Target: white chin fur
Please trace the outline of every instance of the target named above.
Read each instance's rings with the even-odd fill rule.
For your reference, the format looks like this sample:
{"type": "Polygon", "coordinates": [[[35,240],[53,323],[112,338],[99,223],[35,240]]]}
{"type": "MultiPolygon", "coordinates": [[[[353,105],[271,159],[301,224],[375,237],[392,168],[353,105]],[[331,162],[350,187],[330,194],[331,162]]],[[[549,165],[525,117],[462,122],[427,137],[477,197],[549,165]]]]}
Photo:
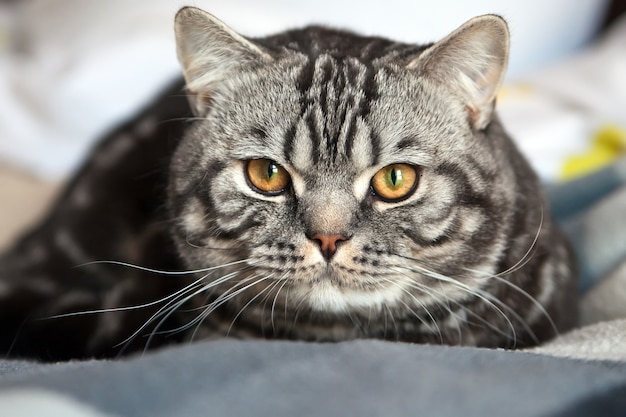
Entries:
{"type": "Polygon", "coordinates": [[[337,313],[346,313],[356,310],[381,309],[384,305],[391,307],[395,306],[400,298],[402,290],[399,286],[394,286],[390,288],[381,288],[376,291],[362,291],[339,288],[329,282],[319,282],[306,292],[305,296],[310,307],[315,311],[337,313]]]}

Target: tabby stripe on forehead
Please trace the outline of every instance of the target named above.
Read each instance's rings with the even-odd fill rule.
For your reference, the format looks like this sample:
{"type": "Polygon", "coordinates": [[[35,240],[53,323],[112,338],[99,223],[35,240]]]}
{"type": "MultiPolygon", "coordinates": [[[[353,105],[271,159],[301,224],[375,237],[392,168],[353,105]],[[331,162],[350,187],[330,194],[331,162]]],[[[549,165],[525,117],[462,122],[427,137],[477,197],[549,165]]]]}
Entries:
{"type": "Polygon", "coordinates": [[[401,152],[406,150],[414,145],[415,141],[414,139],[407,138],[405,138],[401,140],[395,145],[396,150],[401,151],[401,152]]]}
{"type": "Polygon", "coordinates": [[[356,133],[356,118],[354,115],[351,120],[344,144],[344,152],[347,158],[350,159],[352,158],[353,150],[353,144],[356,133]]]}
{"type": "Polygon", "coordinates": [[[320,156],[320,145],[321,139],[318,133],[316,128],[315,117],[314,111],[311,109],[307,115],[305,120],[308,128],[309,133],[309,137],[312,143],[312,154],[311,156],[314,164],[318,164],[320,156]]]}
{"type": "Polygon", "coordinates": [[[311,103],[308,97],[307,92],[311,89],[313,81],[315,70],[315,61],[310,61],[305,65],[301,68],[297,82],[297,87],[300,93],[300,97],[301,115],[305,113],[311,103]]]}
{"type": "MultiPolygon", "coordinates": [[[[334,121],[339,127],[345,119],[348,105],[345,98],[345,90],[347,82],[346,80],[345,71],[339,71],[336,67],[335,69],[331,85],[334,85],[334,92],[325,101],[325,107],[324,112],[327,116],[327,121],[326,125],[328,128],[328,121],[334,120],[334,121]]],[[[331,140],[330,133],[327,128],[327,139],[333,161],[337,161],[338,151],[338,138],[334,138],[337,140],[331,140]]],[[[338,128],[337,134],[341,133],[341,128],[338,128]]]]}
{"type": "Polygon", "coordinates": [[[374,101],[378,99],[379,95],[379,89],[377,81],[375,76],[376,74],[372,66],[368,64],[364,75],[360,86],[365,96],[363,100],[360,100],[360,114],[365,120],[369,114],[371,109],[371,105],[374,101]]]}
{"type": "Polygon", "coordinates": [[[291,124],[285,132],[283,136],[283,153],[284,159],[292,163],[293,165],[293,160],[292,155],[293,151],[293,144],[294,144],[297,127],[297,122],[291,124]]]}
{"type": "Polygon", "coordinates": [[[337,68],[338,63],[327,55],[317,60],[321,63],[320,68],[320,78],[318,87],[320,91],[319,98],[319,105],[322,115],[321,120],[315,120],[319,123],[318,132],[320,135],[319,145],[325,144],[324,154],[334,156],[335,154],[333,148],[336,147],[337,137],[334,137],[338,134],[342,120],[338,118],[338,108],[337,97],[341,95],[343,89],[339,87],[339,79],[343,78],[337,68]]]}
{"type": "Polygon", "coordinates": [[[264,146],[270,146],[270,139],[266,131],[263,127],[259,126],[258,126],[251,128],[250,133],[249,133],[251,137],[261,140],[263,142],[264,146]]]}
{"type": "Polygon", "coordinates": [[[372,149],[371,156],[372,160],[371,165],[375,165],[378,164],[380,155],[381,143],[380,137],[376,134],[372,134],[370,137],[370,140],[372,144],[372,149]]]}
{"type": "Polygon", "coordinates": [[[323,115],[329,115],[331,109],[329,105],[329,101],[334,98],[338,92],[335,92],[335,94],[328,94],[328,90],[336,81],[337,72],[333,70],[334,66],[330,59],[327,59],[323,61],[321,69],[320,92],[319,102],[322,108],[323,115]]]}
{"type": "MultiPolygon", "coordinates": [[[[336,162],[339,155],[339,149],[343,150],[344,155],[351,156],[353,151],[352,147],[356,130],[356,123],[359,117],[363,120],[367,120],[371,107],[371,101],[378,99],[378,88],[375,77],[375,69],[370,65],[366,65],[353,58],[348,58],[340,60],[324,55],[302,67],[298,81],[298,87],[300,94],[301,116],[305,118],[314,152],[312,156],[314,163],[318,163],[323,154],[336,162]],[[339,136],[342,131],[347,133],[342,140],[339,136]]],[[[285,151],[293,152],[293,148],[285,143],[285,151]]]]}
{"type": "MultiPolygon", "coordinates": [[[[352,73],[349,79],[354,79],[359,81],[357,88],[364,94],[355,104],[356,98],[352,96],[352,105],[358,106],[351,118],[348,133],[345,140],[344,147],[345,153],[350,159],[353,153],[353,145],[356,133],[356,125],[358,117],[367,122],[371,108],[371,104],[379,97],[378,86],[376,79],[376,73],[373,67],[369,64],[365,67],[365,71],[361,73],[360,68],[353,62],[348,68],[352,73]]],[[[380,138],[373,132],[370,137],[372,153],[371,151],[372,165],[377,163],[380,151],[380,138]]]]}

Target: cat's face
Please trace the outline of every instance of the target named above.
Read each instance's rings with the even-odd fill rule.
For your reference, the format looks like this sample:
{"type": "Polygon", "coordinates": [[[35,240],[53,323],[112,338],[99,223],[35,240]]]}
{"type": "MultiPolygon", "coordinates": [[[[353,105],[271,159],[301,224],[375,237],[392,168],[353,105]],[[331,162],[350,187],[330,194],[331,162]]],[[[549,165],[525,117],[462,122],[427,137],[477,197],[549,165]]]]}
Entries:
{"type": "Polygon", "coordinates": [[[491,120],[493,100],[506,64],[507,41],[505,24],[494,16],[471,22],[441,42],[425,50],[415,47],[411,54],[394,53],[390,43],[380,44],[347,34],[331,33],[346,43],[361,42],[381,51],[348,57],[336,49],[324,53],[326,32],[318,31],[303,46],[300,34],[283,48],[270,44],[255,44],[237,36],[211,17],[193,10],[178,18],[179,57],[185,69],[191,98],[200,117],[179,148],[172,169],[170,191],[179,251],[190,269],[218,267],[210,272],[207,281],[223,280],[219,290],[239,294],[245,302],[279,304],[284,309],[365,315],[389,309],[424,315],[425,305],[457,303],[467,298],[501,268],[513,199],[508,183],[514,176],[500,137],[489,137],[484,129],[491,120]]]}

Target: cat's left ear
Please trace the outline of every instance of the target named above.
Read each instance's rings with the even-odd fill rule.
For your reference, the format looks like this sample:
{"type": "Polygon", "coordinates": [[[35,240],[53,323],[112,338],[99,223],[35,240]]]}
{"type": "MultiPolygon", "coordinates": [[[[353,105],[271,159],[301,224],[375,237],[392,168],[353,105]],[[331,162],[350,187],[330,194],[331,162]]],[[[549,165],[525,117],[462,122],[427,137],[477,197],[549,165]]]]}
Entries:
{"type": "Polygon", "coordinates": [[[177,53],[178,59],[182,67],[188,95],[192,109],[197,115],[205,116],[210,106],[211,99],[223,89],[228,88],[228,79],[238,73],[256,65],[273,61],[272,57],[259,46],[240,35],[218,19],[210,14],[200,9],[192,7],[185,7],[178,12],[175,19],[175,30],[177,53]]]}
{"type": "Polygon", "coordinates": [[[421,74],[451,89],[453,93],[459,95],[464,102],[468,111],[470,122],[474,129],[480,130],[486,127],[491,119],[495,104],[495,99],[504,78],[508,62],[509,46],[509,32],[507,24],[501,17],[494,15],[485,15],[471,19],[449,35],[429,48],[407,66],[418,70],[421,74]]]}

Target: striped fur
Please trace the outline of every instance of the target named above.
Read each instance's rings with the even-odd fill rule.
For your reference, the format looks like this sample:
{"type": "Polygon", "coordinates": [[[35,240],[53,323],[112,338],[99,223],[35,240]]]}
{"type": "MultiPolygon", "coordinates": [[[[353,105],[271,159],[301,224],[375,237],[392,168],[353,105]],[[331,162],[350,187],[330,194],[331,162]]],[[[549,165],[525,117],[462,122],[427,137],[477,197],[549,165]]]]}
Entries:
{"type": "Polygon", "coordinates": [[[174,334],[186,339],[231,336],[333,341],[361,338],[513,348],[540,343],[575,323],[574,264],[566,242],[552,223],[537,178],[493,114],[495,97],[507,65],[508,35],[505,22],[494,16],[477,17],[434,45],[411,45],[314,26],[252,41],[237,34],[221,22],[198,9],[186,8],[176,18],[178,53],[185,78],[189,107],[170,91],[156,105],[109,136],[92,155],[46,220],[0,259],[0,322],[5,329],[0,345],[8,353],[52,359],[116,354],[115,343],[134,339],[129,351],[174,334]],[[418,181],[415,191],[400,201],[388,202],[372,191],[371,179],[382,167],[401,163],[417,167],[418,181]],[[247,160],[268,158],[284,168],[291,178],[289,188],[276,195],[264,194],[252,187],[245,173],[247,160]],[[116,261],[182,273],[164,277],[135,267],[105,264],[71,268],[93,260],[116,261]],[[25,319],[135,306],[132,310],[74,316],[34,322],[25,319]],[[321,250],[319,236],[342,236],[331,258],[321,250]],[[157,171],[170,162],[168,188],[157,171]],[[42,281],[51,284],[35,288],[31,283],[42,281]],[[64,344],[72,334],[71,349],[64,344]]]}

